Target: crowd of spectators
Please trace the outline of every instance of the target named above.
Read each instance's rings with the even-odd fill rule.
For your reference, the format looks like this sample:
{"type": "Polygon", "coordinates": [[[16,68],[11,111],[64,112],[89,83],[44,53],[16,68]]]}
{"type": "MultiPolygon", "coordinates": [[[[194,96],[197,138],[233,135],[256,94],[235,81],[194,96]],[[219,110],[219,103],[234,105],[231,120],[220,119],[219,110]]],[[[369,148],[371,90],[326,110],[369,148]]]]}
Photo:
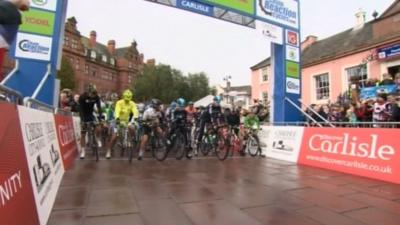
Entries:
{"type": "Polygon", "coordinates": [[[399,127],[400,121],[400,72],[392,79],[391,75],[385,74],[383,75],[383,79],[380,81],[376,79],[370,79],[362,83],[356,80],[352,82],[349,92],[345,94],[347,98],[341,98],[335,103],[331,103],[320,105],[312,104],[307,111],[308,115],[313,119],[307,118],[307,122],[316,126],[315,121],[322,124],[327,124],[327,121],[332,124],[340,126],[350,126],[354,127],[363,126],[381,127],[394,126],[399,127]],[[361,89],[370,87],[378,87],[377,90],[376,97],[363,99],[360,97],[361,89]],[[379,89],[379,88],[387,85],[397,85],[397,89],[393,92],[389,93],[379,89]]]}

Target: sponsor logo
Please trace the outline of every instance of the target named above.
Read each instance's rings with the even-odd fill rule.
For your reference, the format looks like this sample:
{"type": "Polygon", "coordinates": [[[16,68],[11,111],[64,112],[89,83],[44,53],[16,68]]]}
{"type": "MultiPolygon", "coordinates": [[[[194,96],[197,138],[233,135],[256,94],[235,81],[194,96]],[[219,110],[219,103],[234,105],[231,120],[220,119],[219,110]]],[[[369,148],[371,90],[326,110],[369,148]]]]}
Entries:
{"type": "Polygon", "coordinates": [[[48,0],[32,0],[32,1],[35,5],[42,6],[46,5],[48,2],[48,0]]]}
{"type": "Polygon", "coordinates": [[[61,125],[58,127],[59,133],[59,140],[62,147],[74,142],[75,140],[75,136],[74,131],[71,123],[66,125],[61,125]]]}
{"type": "Polygon", "coordinates": [[[40,45],[40,43],[31,41],[26,39],[21,41],[18,44],[19,49],[20,49],[25,52],[35,53],[39,54],[43,54],[45,55],[49,54],[50,48],[45,46],[40,45]]]}
{"type": "Polygon", "coordinates": [[[299,94],[300,94],[300,80],[297,79],[287,78],[286,85],[286,90],[288,93],[299,94]]]}
{"type": "Polygon", "coordinates": [[[286,6],[284,1],[276,0],[258,0],[261,10],[267,15],[272,16],[278,19],[282,20],[295,24],[297,20],[297,11],[292,10],[286,6]]]}
{"type": "Polygon", "coordinates": [[[395,148],[389,145],[378,145],[379,141],[379,136],[374,134],[369,135],[370,139],[367,141],[360,141],[360,138],[355,135],[351,135],[348,133],[344,133],[343,136],[335,136],[316,134],[310,137],[308,144],[310,151],[320,152],[337,155],[348,156],[360,158],[365,158],[369,159],[389,161],[395,154],[395,148]]]}
{"type": "Polygon", "coordinates": [[[297,78],[299,78],[300,71],[299,64],[294,62],[288,61],[286,61],[286,70],[287,76],[297,78]]]}
{"type": "Polygon", "coordinates": [[[212,15],[213,13],[213,7],[211,6],[196,2],[188,0],[180,0],[177,2],[177,6],[181,8],[189,10],[195,12],[208,15],[212,15]]]}
{"type": "Polygon", "coordinates": [[[299,62],[300,60],[300,55],[299,51],[300,52],[299,48],[290,46],[291,45],[287,45],[286,48],[286,59],[294,62],[299,62]]]}
{"type": "Polygon", "coordinates": [[[293,31],[287,30],[286,33],[286,39],[288,44],[295,46],[299,46],[299,37],[298,33],[293,31]]]}
{"type": "Polygon", "coordinates": [[[256,24],[257,29],[259,29],[264,37],[274,43],[279,44],[283,44],[283,31],[281,27],[277,26],[267,23],[259,21],[257,21],[256,24]]]}
{"type": "Polygon", "coordinates": [[[285,140],[277,140],[279,141],[274,141],[273,144],[272,148],[275,150],[277,150],[289,152],[293,152],[294,148],[288,145],[283,141],[285,140]]]}

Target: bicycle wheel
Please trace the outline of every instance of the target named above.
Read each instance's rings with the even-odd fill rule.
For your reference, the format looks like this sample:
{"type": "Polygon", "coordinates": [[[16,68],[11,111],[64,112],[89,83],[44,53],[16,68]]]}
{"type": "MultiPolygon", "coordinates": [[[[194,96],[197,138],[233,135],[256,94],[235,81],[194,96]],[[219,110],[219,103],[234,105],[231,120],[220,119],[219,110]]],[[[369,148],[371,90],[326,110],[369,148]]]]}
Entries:
{"type": "Polygon", "coordinates": [[[100,161],[99,160],[99,151],[96,140],[95,141],[95,137],[93,133],[92,136],[91,141],[91,145],[93,152],[94,153],[96,162],[100,161]]]}
{"type": "Polygon", "coordinates": [[[162,161],[163,161],[167,158],[168,154],[168,150],[165,138],[161,137],[160,137],[155,136],[151,137],[153,157],[157,159],[155,160],[162,161]]]}
{"type": "Polygon", "coordinates": [[[180,132],[178,132],[178,134],[176,136],[174,146],[175,153],[175,157],[177,160],[181,160],[185,154],[185,150],[186,146],[185,136],[180,132]]]}
{"type": "Polygon", "coordinates": [[[207,156],[211,150],[212,149],[212,145],[213,144],[209,143],[208,138],[209,140],[208,135],[205,135],[202,140],[199,147],[200,147],[200,151],[202,152],[203,156],[207,156]]]}
{"type": "Polygon", "coordinates": [[[246,145],[246,147],[248,150],[249,154],[253,157],[257,156],[257,155],[259,152],[260,147],[258,139],[254,134],[250,134],[252,135],[249,135],[246,145]]]}
{"type": "Polygon", "coordinates": [[[221,135],[218,135],[217,140],[216,147],[215,151],[218,159],[222,161],[226,159],[228,157],[230,148],[230,144],[229,142],[230,138],[228,137],[226,138],[221,135]]]}

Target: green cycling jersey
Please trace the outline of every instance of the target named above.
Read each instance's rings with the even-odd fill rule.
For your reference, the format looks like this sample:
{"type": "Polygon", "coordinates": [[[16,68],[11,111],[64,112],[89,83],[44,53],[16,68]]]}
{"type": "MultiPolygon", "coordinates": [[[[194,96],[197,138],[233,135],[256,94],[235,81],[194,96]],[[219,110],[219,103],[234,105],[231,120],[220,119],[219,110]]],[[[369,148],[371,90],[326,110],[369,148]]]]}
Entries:
{"type": "Polygon", "coordinates": [[[255,129],[260,129],[260,122],[257,116],[253,115],[255,116],[246,116],[244,119],[244,124],[245,128],[249,129],[253,128],[253,129],[257,128],[255,129]]]}

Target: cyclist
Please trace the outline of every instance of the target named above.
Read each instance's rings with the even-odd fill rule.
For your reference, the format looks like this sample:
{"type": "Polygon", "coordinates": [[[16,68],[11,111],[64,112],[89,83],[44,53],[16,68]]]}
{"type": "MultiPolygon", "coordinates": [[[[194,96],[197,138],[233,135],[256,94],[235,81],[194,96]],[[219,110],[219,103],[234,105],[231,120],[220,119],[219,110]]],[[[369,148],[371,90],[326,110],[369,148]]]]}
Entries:
{"type": "MultiPolygon", "coordinates": [[[[85,158],[85,152],[86,134],[88,130],[88,123],[95,122],[96,120],[95,116],[94,115],[94,106],[96,105],[97,109],[100,109],[100,98],[97,91],[96,86],[93,84],[89,84],[86,91],[79,97],[80,113],[80,117],[82,122],[81,143],[81,149],[82,149],[80,157],[81,159],[85,158]]],[[[97,125],[95,132],[95,137],[99,148],[100,146],[101,148],[101,141],[99,137],[100,136],[101,128],[97,125]]],[[[102,114],[100,110],[99,114],[99,118],[102,118],[102,114]]]]}
{"type": "MultiPolygon", "coordinates": [[[[260,130],[260,122],[259,118],[256,114],[257,109],[253,107],[253,108],[249,110],[248,114],[244,117],[244,128],[242,136],[244,137],[244,140],[246,140],[248,133],[249,130],[260,130]]],[[[245,150],[246,146],[243,146],[241,153],[243,155],[245,154],[245,150]]],[[[243,145],[245,145],[245,143],[247,142],[243,141],[243,145]]],[[[260,156],[264,157],[266,156],[262,155],[260,156]]],[[[257,135],[256,138],[258,138],[257,135]]]]}
{"type": "Polygon", "coordinates": [[[196,107],[195,109],[194,104],[191,100],[189,103],[188,101],[188,105],[185,109],[187,113],[187,121],[191,124],[193,124],[195,120],[196,112],[196,107]]]}
{"type": "Polygon", "coordinates": [[[177,103],[174,101],[172,102],[171,102],[170,106],[167,108],[165,113],[166,115],[167,121],[169,122],[173,120],[174,112],[175,111],[177,107],[177,103]]]}
{"type": "Polygon", "coordinates": [[[206,124],[219,125],[224,122],[223,120],[222,113],[222,109],[220,104],[221,100],[222,100],[220,96],[215,96],[212,103],[206,107],[200,117],[199,134],[197,141],[197,148],[199,148],[199,146],[202,140],[204,134],[204,130],[206,126],[206,124]]]}
{"type": "Polygon", "coordinates": [[[157,99],[153,99],[150,104],[148,108],[144,111],[143,118],[143,125],[142,123],[143,134],[140,141],[140,149],[139,153],[138,160],[142,160],[143,158],[144,153],[148,140],[153,128],[156,128],[156,131],[158,135],[162,135],[164,133],[163,132],[160,126],[163,120],[163,114],[161,110],[161,101],[157,99]]]}
{"type": "Polygon", "coordinates": [[[169,144],[171,144],[171,142],[176,131],[178,129],[184,128],[186,131],[187,117],[187,110],[186,112],[185,107],[186,101],[182,98],[180,98],[176,101],[177,105],[177,106],[173,112],[172,118],[174,119],[171,122],[171,127],[168,140],[169,144]]]}
{"type": "Polygon", "coordinates": [[[114,116],[115,120],[112,124],[112,135],[107,147],[106,159],[111,159],[111,150],[115,143],[117,138],[118,130],[118,125],[121,124],[128,126],[129,132],[133,138],[135,132],[134,121],[138,119],[139,113],[137,107],[135,103],[132,99],[133,93],[129,90],[125,90],[122,95],[122,99],[116,102],[114,116]]]}

